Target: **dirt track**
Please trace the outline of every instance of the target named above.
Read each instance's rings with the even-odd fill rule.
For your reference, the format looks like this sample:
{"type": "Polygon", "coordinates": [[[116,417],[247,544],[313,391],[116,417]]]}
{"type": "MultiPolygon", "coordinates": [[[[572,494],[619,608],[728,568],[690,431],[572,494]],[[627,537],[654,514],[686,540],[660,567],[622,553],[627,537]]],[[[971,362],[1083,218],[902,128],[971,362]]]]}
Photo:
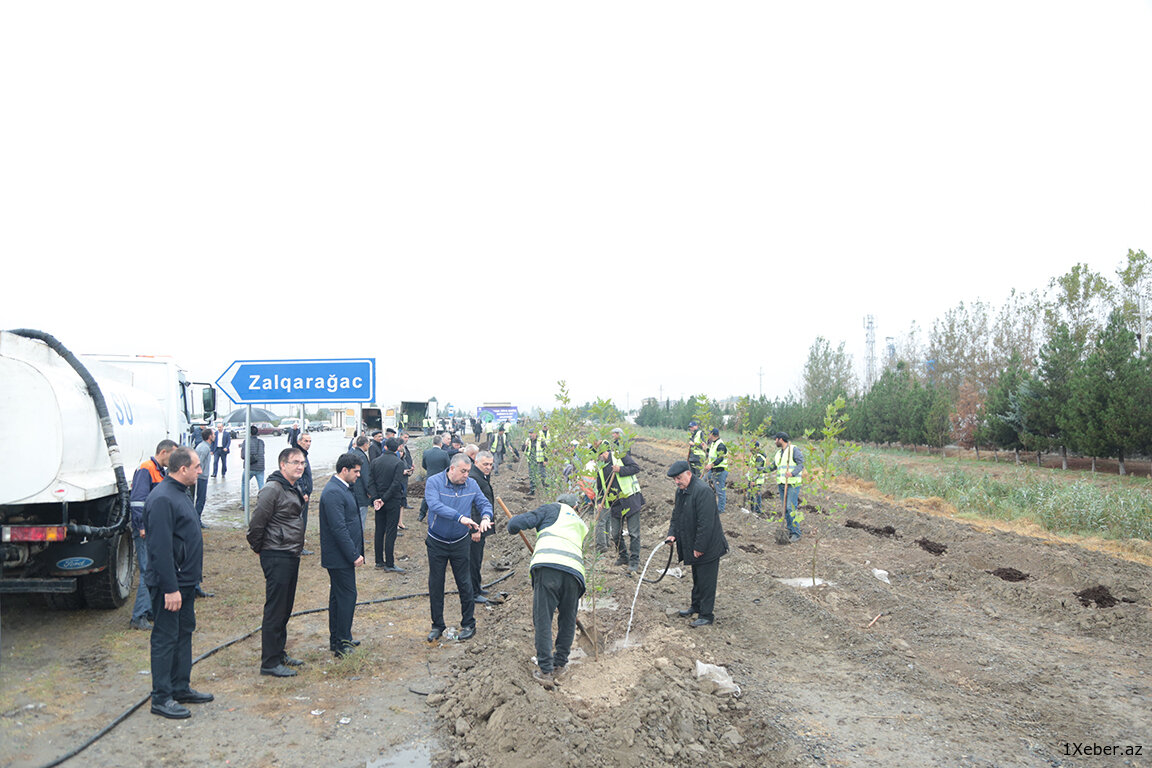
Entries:
{"type": "MultiPolygon", "coordinates": [[[[354,632],[365,641],[359,659],[335,662],[326,651],[326,616],[322,613],[292,619],[289,648],[308,662],[301,677],[285,681],[256,676],[257,637],[235,644],[194,667],[193,684],[218,696],[180,725],[138,712],[72,763],[78,765],[361,765],[406,750],[437,765],[504,766],[728,765],[961,766],[1152,765],[1151,569],[1100,553],[975,526],[866,497],[836,497],[846,507],[832,516],[809,512],[801,545],[776,546],[773,525],[739,511],[739,495],[730,491],[725,526],[733,550],[721,563],[715,626],[692,630],[674,612],[688,601],[690,574],[642,587],[629,647],[580,662],[557,692],[547,692],[532,681],[531,591],[520,538],[500,533],[488,539],[486,582],[505,574],[491,568],[501,560],[517,571],[496,589],[509,592],[507,603],[478,611],[478,636],[469,642],[427,646],[427,601],[414,599],[358,608],[354,632]],[[740,698],[719,695],[693,675],[697,660],[725,666],[742,690],[740,698]],[[1120,602],[1109,608],[1082,605],[1075,593],[1100,585],[1120,602]],[[815,529],[821,532],[816,576],[830,583],[818,588],[787,586],[779,578],[811,579],[815,529]],[[1079,756],[1077,746],[1139,746],[1141,756],[1079,756]],[[1029,576],[1008,582],[989,572],[1012,568],[1029,576]],[[885,537],[845,524],[848,520],[896,533],[885,537]],[[948,548],[935,556],[916,540],[948,548]],[[873,568],[887,570],[890,584],[876,578],[873,568]]],[[[0,756],[7,765],[37,765],[66,751],[146,691],[147,637],[127,630],[117,614],[52,614],[5,603],[0,756]],[[88,656],[62,651],[53,641],[94,622],[102,626],[104,646],[88,656]]],[[[258,568],[239,531],[213,529],[207,538],[209,581],[222,596],[200,603],[195,653],[258,626],[262,587],[258,568]]],[[[680,451],[654,442],[636,445],[646,499],[643,557],[664,537],[674,488],[662,472],[680,451]]],[[[408,514],[409,533],[398,544],[409,574],[397,577],[367,569],[358,577],[361,600],[423,591],[426,572],[420,528],[408,514]]],[[[598,611],[596,621],[611,648],[623,639],[635,581],[611,567],[602,583],[617,609],[598,611]]],[[[296,608],[326,605],[327,580],[315,559],[305,560],[296,608]]],[[[494,486],[514,512],[527,507],[523,469],[497,475],[494,486]]],[[[458,619],[458,606],[448,597],[447,619],[458,619]]]]}

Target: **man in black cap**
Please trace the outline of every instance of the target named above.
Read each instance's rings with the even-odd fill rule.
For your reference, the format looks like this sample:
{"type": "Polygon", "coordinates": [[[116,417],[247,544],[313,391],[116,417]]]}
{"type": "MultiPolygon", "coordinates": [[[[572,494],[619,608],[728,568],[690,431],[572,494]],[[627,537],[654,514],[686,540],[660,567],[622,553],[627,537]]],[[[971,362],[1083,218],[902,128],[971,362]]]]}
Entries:
{"type": "Polygon", "coordinates": [[[692,566],[693,582],[690,607],[679,611],[681,617],[699,616],[689,626],[696,627],[713,624],[714,620],[714,606],[718,577],[719,559],[729,551],[721,524],[713,491],[693,474],[690,463],[682,460],[674,463],[667,471],[677,488],[674,507],[665,543],[670,546],[676,545],[680,562],[692,566]]]}
{"type": "Polygon", "coordinates": [[[792,445],[788,433],[780,431],[775,434],[775,441],[777,449],[769,469],[775,471],[780,498],[784,499],[784,516],[789,536],[788,543],[800,542],[801,532],[798,523],[803,520],[803,513],[798,509],[799,493],[804,465],[803,456],[799,448],[792,445]]]}

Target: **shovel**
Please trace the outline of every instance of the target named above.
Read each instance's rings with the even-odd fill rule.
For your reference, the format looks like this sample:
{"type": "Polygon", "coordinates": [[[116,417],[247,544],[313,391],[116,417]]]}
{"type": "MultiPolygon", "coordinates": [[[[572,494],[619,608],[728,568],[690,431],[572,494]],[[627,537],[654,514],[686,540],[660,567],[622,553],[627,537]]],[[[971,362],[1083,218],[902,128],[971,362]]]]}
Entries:
{"type": "MultiPolygon", "coordinates": [[[[579,633],[577,640],[587,653],[591,653],[597,661],[599,653],[604,647],[603,640],[593,626],[591,631],[585,625],[577,614],[576,623],[579,633]]],[[[510,519],[514,516],[499,496],[496,501],[510,519]]],[[[534,549],[522,530],[519,535],[530,553],[534,553],[534,549]]]]}

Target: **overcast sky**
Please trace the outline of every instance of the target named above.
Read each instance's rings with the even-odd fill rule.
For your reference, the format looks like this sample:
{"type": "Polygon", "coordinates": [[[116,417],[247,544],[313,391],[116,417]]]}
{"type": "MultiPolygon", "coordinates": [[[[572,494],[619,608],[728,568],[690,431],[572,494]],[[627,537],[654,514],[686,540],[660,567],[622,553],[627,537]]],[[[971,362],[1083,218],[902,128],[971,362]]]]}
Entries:
{"type": "Polygon", "coordinates": [[[795,390],[813,338],[845,341],[863,371],[865,314],[875,315],[878,347],[917,321],[926,332],[948,307],[980,297],[998,306],[1011,289],[1034,290],[1081,261],[1111,277],[1129,249],[1152,249],[1152,2],[1098,2],[761,2],[622,2],[558,3],[29,2],[0,5],[0,244],[6,275],[0,326],[44,329],[75,351],[172,354],[197,378],[216,379],[234,360],[375,357],[380,402],[428,398],[470,407],[487,400],[553,408],[557,380],[566,379],[577,403],[605,396],[633,409],[646,396],[785,394],[795,390]]]}

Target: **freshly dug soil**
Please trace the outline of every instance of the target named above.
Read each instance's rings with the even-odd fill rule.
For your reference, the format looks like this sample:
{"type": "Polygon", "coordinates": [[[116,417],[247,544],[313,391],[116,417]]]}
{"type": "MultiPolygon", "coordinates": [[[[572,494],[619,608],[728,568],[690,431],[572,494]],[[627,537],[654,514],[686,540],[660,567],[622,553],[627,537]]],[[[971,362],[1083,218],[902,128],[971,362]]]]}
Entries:
{"type": "Polygon", "coordinates": [[[1029,579],[1029,574],[1020,571],[1014,568],[1006,567],[1008,568],[998,568],[987,572],[1003,580],[1011,582],[1019,582],[1029,579]]]}
{"type": "Polygon", "coordinates": [[[914,541],[925,550],[934,555],[941,555],[947,552],[947,545],[935,542],[925,538],[921,538],[914,541]]]}
{"type": "Polygon", "coordinates": [[[869,525],[855,520],[849,519],[844,523],[845,527],[864,530],[875,536],[884,537],[897,537],[897,530],[892,525],[888,525],[881,527],[869,525]]]}
{"type": "Polygon", "coordinates": [[[1088,608],[1094,602],[1097,608],[1110,608],[1116,605],[1119,601],[1113,596],[1108,588],[1102,585],[1098,585],[1075,593],[1075,596],[1079,598],[1081,604],[1088,608]]]}
{"type": "MultiPolygon", "coordinates": [[[[466,642],[427,643],[428,599],[417,597],[359,606],[353,630],[364,645],[348,659],[335,660],[327,649],[327,578],[315,555],[302,561],[297,609],[320,609],[289,622],[289,651],[307,662],[298,677],[283,680],[258,676],[259,635],[234,643],[194,666],[192,684],[217,696],[186,721],[166,721],[139,710],[67,765],[294,766],[434,765],[479,768],[662,766],[851,766],[861,768],[944,766],[1102,766],[1101,758],[1069,755],[1068,744],[1143,744],[1146,756],[1107,764],[1147,765],[1151,727],[1152,568],[1071,544],[1034,538],[899,505],[878,495],[833,495],[814,506],[846,513],[809,512],[798,544],[771,546],[779,527],[730,504],[722,523],[739,542],[720,563],[715,625],[693,629],[675,612],[689,604],[692,569],[681,564],[658,584],[641,584],[629,632],[629,611],[638,583],[607,557],[589,579],[597,610],[580,613],[606,640],[603,654],[574,658],[567,678],[552,692],[533,681],[532,601],[527,554],[519,538],[500,530],[487,539],[484,582],[507,576],[492,592],[507,592],[505,603],[477,607],[477,635],[466,642]],[[696,674],[698,662],[723,666],[741,690],[738,697],[696,674]],[[1106,610],[1087,606],[1070,594],[1101,589],[1119,601],[1106,610]],[[1010,583],[987,575],[1006,561],[1029,571],[1028,580],[1010,583]],[[863,536],[844,525],[847,515],[881,531],[887,527],[908,537],[863,536]],[[948,558],[930,553],[918,540],[948,542],[948,558]],[[891,584],[876,579],[872,569],[886,570],[891,584]]],[[[79,744],[148,691],[148,634],[127,629],[128,611],[49,612],[34,600],[4,598],[0,680],[0,765],[40,766],[79,744]]],[[[198,602],[195,655],[259,627],[264,581],[240,529],[215,524],[206,534],[206,586],[218,596],[198,602]]],[[[634,450],[644,469],[639,478],[650,504],[642,511],[642,565],[655,548],[647,579],[663,570],[672,489],[663,469],[683,455],[683,446],[641,441],[634,450]]],[[[405,574],[358,570],[361,601],[417,595],[426,588],[427,565],[414,497],[396,550],[405,574]]],[[[526,497],[524,462],[502,466],[493,486],[515,514],[545,500],[526,497]]],[[[447,623],[459,626],[459,601],[446,597],[447,623]]]]}

